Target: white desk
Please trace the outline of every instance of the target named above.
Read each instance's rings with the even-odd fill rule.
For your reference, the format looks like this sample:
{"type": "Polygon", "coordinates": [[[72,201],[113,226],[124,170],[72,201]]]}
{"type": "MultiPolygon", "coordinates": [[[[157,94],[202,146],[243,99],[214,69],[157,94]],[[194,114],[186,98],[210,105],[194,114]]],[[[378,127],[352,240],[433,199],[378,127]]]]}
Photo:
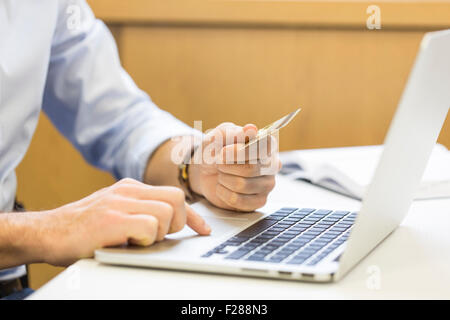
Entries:
{"type": "MultiPolygon", "coordinates": [[[[140,268],[110,266],[100,264],[93,260],[81,260],[70,267],[32,295],[30,299],[358,299],[363,298],[384,299],[399,298],[450,299],[450,199],[416,201],[401,226],[341,281],[333,284],[317,284],[222,275],[204,274],[188,272],[156,270],[140,268]]],[[[278,203],[282,206],[310,207],[353,210],[359,208],[359,202],[302,182],[292,182],[280,177],[269,201],[278,203]]]]}

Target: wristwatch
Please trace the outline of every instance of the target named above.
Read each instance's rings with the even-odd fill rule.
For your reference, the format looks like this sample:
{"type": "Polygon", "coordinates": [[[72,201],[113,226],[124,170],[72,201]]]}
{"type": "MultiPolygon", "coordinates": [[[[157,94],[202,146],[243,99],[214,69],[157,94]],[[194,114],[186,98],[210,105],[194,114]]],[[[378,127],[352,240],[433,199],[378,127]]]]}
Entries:
{"type": "Polygon", "coordinates": [[[192,147],[192,149],[186,154],[185,158],[182,163],[178,165],[179,175],[178,174],[178,179],[185,193],[187,199],[191,202],[195,201],[196,199],[195,195],[196,195],[194,191],[191,189],[189,181],[189,167],[192,158],[199,145],[192,147]]]}

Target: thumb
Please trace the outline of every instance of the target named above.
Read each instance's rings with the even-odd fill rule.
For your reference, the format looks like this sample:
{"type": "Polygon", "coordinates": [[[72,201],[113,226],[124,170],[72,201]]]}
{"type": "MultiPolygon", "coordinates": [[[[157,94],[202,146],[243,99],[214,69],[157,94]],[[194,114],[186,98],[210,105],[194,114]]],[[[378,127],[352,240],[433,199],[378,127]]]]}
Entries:
{"type": "Polygon", "coordinates": [[[186,209],[187,221],[187,225],[192,229],[198,233],[200,235],[208,235],[211,233],[211,229],[209,225],[207,225],[203,218],[199,215],[187,204],[185,204],[186,209]]]}

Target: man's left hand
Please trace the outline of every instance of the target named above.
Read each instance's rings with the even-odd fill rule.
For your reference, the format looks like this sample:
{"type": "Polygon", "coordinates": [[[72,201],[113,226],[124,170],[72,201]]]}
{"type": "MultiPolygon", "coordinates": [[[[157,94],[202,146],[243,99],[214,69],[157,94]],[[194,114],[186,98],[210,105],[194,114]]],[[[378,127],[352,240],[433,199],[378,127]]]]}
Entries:
{"type": "Polygon", "coordinates": [[[192,162],[189,168],[189,181],[191,188],[194,192],[203,196],[213,204],[222,208],[246,212],[253,211],[261,207],[266,203],[268,195],[275,186],[275,174],[281,169],[281,163],[278,157],[277,142],[273,137],[269,136],[249,147],[244,148],[245,143],[255,137],[257,133],[257,126],[249,124],[243,127],[237,126],[231,123],[223,123],[205,135],[201,148],[197,149],[192,158],[192,162]]]}

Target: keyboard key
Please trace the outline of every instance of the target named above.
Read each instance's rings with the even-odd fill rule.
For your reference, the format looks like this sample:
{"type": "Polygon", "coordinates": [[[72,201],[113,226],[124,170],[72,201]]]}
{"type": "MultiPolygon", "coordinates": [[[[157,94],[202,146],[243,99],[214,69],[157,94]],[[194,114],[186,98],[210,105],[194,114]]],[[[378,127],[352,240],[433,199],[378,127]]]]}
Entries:
{"type": "Polygon", "coordinates": [[[271,239],[281,234],[283,232],[277,231],[267,231],[263,233],[259,236],[265,238],[269,238],[271,239]]]}
{"type": "Polygon", "coordinates": [[[292,253],[293,252],[282,252],[284,253],[280,253],[276,255],[276,258],[283,260],[289,257],[292,253]]]}
{"type": "Polygon", "coordinates": [[[303,220],[299,223],[295,224],[295,226],[299,226],[307,228],[311,227],[314,223],[312,222],[304,222],[303,220]]]}
{"type": "Polygon", "coordinates": [[[303,238],[302,238],[298,238],[292,241],[292,243],[298,244],[302,244],[307,243],[311,240],[303,238]]]}
{"type": "Polygon", "coordinates": [[[278,227],[280,227],[286,229],[292,226],[292,224],[290,223],[279,223],[275,226],[278,227]]]}
{"type": "Polygon", "coordinates": [[[278,211],[266,217],[273,217],[271,216],[280,217],[286,217],[291,213],[289,212],[282,211],[278,211]]]}
{"type": "Polygon", "coordinates": [[[315,225],[317,226],[313,226],[311,229],[311,231],[317,231],[321,233],[325,230],[327,229],[327,227],[323,227],[319,226],[315,225]]]}
{"type": "Polygon", "coordinates": [[[249,250],[249,251],[254,249],[260,245],[257,243],[248,243],[246,244],[241,248],[243,248],[249,250]]]}
{"type": "Polygon", "coordinates": [[[288,208],[283,208],[276,212],[287,212],[291,213],[297,210],[298,210],[298,208],[294,208],[286,207],[288,208]]]}
{"type": "Polygon", "coordinates": [[[332,215],[334,215],[342,217],[346,216],[349,212],[350,211],[334,211],[332,215]]]}
{"type": "Polygon", "coordinates": [[[308,218],[302,220],[302,224],[303,223],[307,224],[305,223],[313,224],[318,223],[316,222],[320,219],[313,219],[308,217],[308,218]]]}
{"type": "Polygon", "coordinates": [[[337,217],[327,217],[322,220],[320,221],[323,222],[330,222],[335,223],[339,221],[341,219],[337,217]]]}
{"type": "Polygon", "coordinates": [[[270,240],[277,242],[283,242],[288,241],[289,238],[285,236],[283,235],[285,234],[280,234],[282,235],[279,235],[275,237],[274,237],[270,240]]]}
{"type": "Polygon", "coordinates": [[[296,255],[295,258],[308,258],[312,256],[316,251],[317,250],[309,250],[306,248],[305,248],[296,255]]]}
{"type": "Polygon", "coordinates": [[[230,239],[229,240],[229,241],[233,241],[241,243],[246,241],[250,238],[248,237],[239,236],[235,236],[230,239]]]}
{"type": "Polygon", "coordinates": [[[320,209],[318,211],[317,209],[314,213],[314,215],[319,215],[323,216],[327,215],[332,212],[332,210],[320,209]]]}
{"type": "Polygon", "coordinates": [[[316,243],[325,244],[325,245],[331,242],[332,241],[331,239],[319,238],[316,240],[315,241],[316,243]]]}
{"type": "Polygon", "coordinates": [[[239,259],[248,254],[249,250],[241,249],[239,249],[225,257],[225,259],[239,259]]]}
{"type": "Polygon", "coordinates": [[[212,251],[208,251],[208,252],[202,255],[202,257],[209,257],[213,255],[215,253],[212,251]]]}
{"type": "Polygon", "coordinates": [[[263,219],[254,224],[248,228],[239,233],[237,236],[244,237],[252,237],[258,234],[272,226],[277,222],[274,220],[269,220],[263,219]]]}
{"type": "Polygon", "coordinates": [[[288,230],[297,231],[303,231],[309,228],[307,227],[302,226],[296,225],[292,227],[288,230]]]}
{"type": "Polygon", "coordinates": [[[253,255],[249,257],[244,260],[253,261],[264,261],[264,256],[261,256],[253,255]]]}
{"type": "Polygon", "coordinates": [[[229,253],[229,251],[221,249],[217,250],[214,250],[214,253],[217,254],[225,254],[229,253]]]}
{"type": "Polygon", "coordinates": [[[271,215],[265,218],[266,219],[271,220],[275,220],[280,221],[286,217],[283,215],[271,215]]]}
{"type": "Polygon", "coordinates": [[[275,263],[278,263],[285,259],[285,257],[281,256],[274,256],[270,258],[267,261],[275,263]]]}
{"type": "Polygon", "coordinates": [[[342,232],[341,231],[333,230],[333,228],[329,229],[323,234],[331,235],[336,236],[338,236],[342,234],[342,232]]]}
{"type": "Polygon", "coordinates": [[[324,216],[320,215],[318,215],[314,213],[315,214],[313,214],[309,216],[308,215],[308,219],[312,219],[319,220],[324,218],[324,216]]]}
{"type": "Polygon", "coordinates": [[[320,234],[322,233],[319,231],[318,231],[309,230],[305,232],[305,236],[311,236],[315,237],[320,234]]]}
{"type": "Polygon", "coordinates": [[[302,264],[308,259],[305,258],[294,258],[287,262],[287,264],[301,265],[302,264]]]}
{"type": "Polygon", "coordinates": [[[309,246],[304,249],[316,251],[318,251],[325,246],[322,244],[316,243],[312,243],[308,245],[309,246]]]}
{"type": "Polygon", "coordinates": [[[296,213],[291,213],[293,214],[289,215],[289,217],[294,218],[303,218],[307,216],[309,214],[300,212],[294,212],[296,213]]]}
{"type": "Polygon", "coordinates": [[[229,246],[237,246],[241,245],[241,242],[238,242],[229,240],[225,242],[224,245],[229,246]]]}
{"type": "Polygon", "coordinates": [[[289,239],[289,240],[296,237],[298,234],[284,234],[281,236],[285,239],[289,239]]]}
{"type": "Polygon", "coordinates": [[[337,222],[339,223],[335,225],[338,226],[342,226],[347,228],[352,226],[353,224],[354,223],[350,223],[341,221],[339,222],[337,222]]]}
{"type": "Polygon", "coordinates": [[[271,238],[262,238],[259,237],[255,238],[248,243],[253,243],[260,244],[270,241],[271,238]]]}
{"type": "Polygon", "coordinates": [[[309,208],[303,208],[299,210],[296,212],[301,212],[310,213],[316,210],[317,209],[309,208]]]}
{"type": "Polygon", "coordinates": [[[332,225],[336,222],[322,220],[316,225],[321,226],[319,225],[328,226],[332,225]]]}
{"type": "Polygon", "coordinates": [[[347,227],[343,227],[335,226],[333,227],[331,228],[333,229],[329,229],[332,231],[343,232],[347,230],[347,227]]]}

